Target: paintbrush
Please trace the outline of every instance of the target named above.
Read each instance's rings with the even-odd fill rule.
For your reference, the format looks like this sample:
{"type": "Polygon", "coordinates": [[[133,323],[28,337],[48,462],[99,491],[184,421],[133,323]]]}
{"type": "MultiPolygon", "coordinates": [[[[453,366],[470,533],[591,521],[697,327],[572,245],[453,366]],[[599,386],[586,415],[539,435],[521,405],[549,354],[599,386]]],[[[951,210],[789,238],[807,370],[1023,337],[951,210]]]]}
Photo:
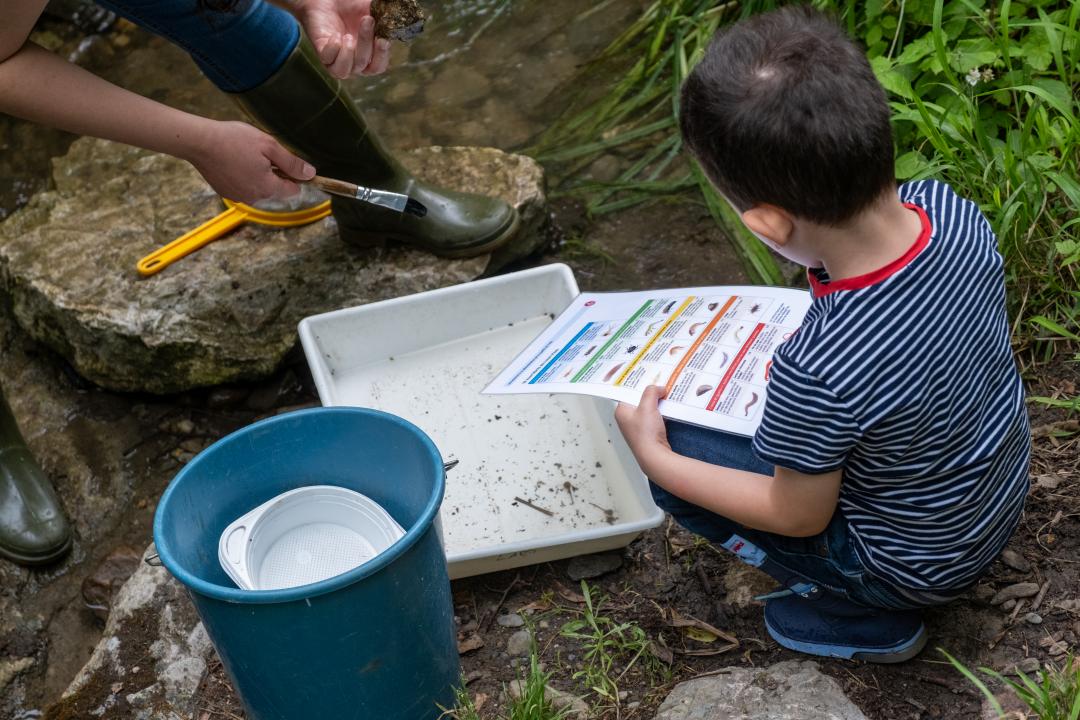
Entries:
{"type": "Polygon", "coordinates": [[[307,183],[326,193],[349,198],[417,217],[425,217],[428,211],[424,204],[404,194],[369,188],[345,181],[316,175],[312,179],[306,181],[288,176],[278,168],[273,168],[274,173],[283,178],[299,184],[307,183]]]}

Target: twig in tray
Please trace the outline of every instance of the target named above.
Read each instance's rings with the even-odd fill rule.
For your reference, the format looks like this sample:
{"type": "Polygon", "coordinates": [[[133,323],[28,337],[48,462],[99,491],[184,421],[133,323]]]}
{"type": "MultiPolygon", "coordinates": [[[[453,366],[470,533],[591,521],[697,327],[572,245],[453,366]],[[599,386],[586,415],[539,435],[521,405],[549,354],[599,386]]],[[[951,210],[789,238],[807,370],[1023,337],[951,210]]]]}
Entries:
{"type": "Polygon", "coordinates": [[[525,499],[515,496],[514,501],[531,508],[550,517],[554,517],[556,513],[536,505],[525,499]]]}

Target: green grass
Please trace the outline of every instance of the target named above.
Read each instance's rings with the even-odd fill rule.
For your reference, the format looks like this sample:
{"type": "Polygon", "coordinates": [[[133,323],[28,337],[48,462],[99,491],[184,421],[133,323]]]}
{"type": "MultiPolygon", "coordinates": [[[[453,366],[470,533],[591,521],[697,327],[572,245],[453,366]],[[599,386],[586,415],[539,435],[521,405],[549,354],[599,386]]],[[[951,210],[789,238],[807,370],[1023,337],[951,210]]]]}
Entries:
{"type": "Polygon", "coordinates": [[[619,686],[625,676],[637,666],[652,680],[667,682],[664,668],[650,652],[650,641],[642,628],[635,622],[618,622],[600,613],[606,599],[583,580],[581,585],[585,603],[579,617],[564,624],[559,633],[564,637],[580,641],[583,648],[583,667],[572,676],[594,694],[598,705],[619,706],[619,686]]]}
{"type": "MultiPolygon", "coordinates": [[[[900,179],[941,178],[979,205],[998,236],[1005,267],[1014,342],[1023,359],[1045,361],[1059,351],[1076,351],[1080,338],[1080,158],[1080,1],[1036,0],[984,3],[973,0],[815,0],[814,5],[835,12],[851,33],[865,45],[874,70],[890,95],[897,143],[897,174],[900,179]]],[[[752,278],[759,283],[784,284],[772,255],[750,235],[683,150],[677,127],[679,87],[720,25],[775,6],[770,0],[657,0],[581,74],[579,95],[531,150],[559,178],[559,191],[585,197],[589,211],[598,216],[666,196],[704,203],[717,223],[726,229],[752,278]],[[611,183],[587,180],[588,167],[604,154],[616,154],[627,166],[611,183]],[[606,87],[599,95],[588,88],[606,87]]]]}
{"type": "MultiPolygon", "coordinates": [[[[1039,670],[1034,678],[1022,672],[1016,672],[1020,682],[1011,680],[989,668],[979,668],[980,672],[996,680],[1012,690],[1021,701],[1041,720],[1080,720],[1080,662],[1069,655],[1062,666],[1052,666],[1039,670]]],[[[955,668],[981,691],[1000,719],[1008,717],[996,696],[978,676],[948,653],[938,649],[955,668]]]]}

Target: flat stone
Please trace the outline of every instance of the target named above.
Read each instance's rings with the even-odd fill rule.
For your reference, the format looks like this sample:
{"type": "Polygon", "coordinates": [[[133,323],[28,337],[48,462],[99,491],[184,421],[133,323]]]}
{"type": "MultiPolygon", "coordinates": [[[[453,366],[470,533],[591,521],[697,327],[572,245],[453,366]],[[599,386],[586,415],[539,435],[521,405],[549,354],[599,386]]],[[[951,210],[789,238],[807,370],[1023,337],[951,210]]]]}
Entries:
{"type": "Polygon", "coordinates": [[[1004,564],[1012,569],[1022,573],[1027,573],[1031,571],[1031,564],[1025,557],[1015,550],[1009,549],[1005,549],[1001,554],[1001,559],[1004,564]]]}
{"type": "Polygon", "coordinates": [[[147,279],[134,269],[139,259],[222,212],[222,203],[190,165],[174,158],[100,140],[80,139],[66,156],[53,161],[55,190],[36,195],[27,206],[0,224],[0,283],[10,291],[15,319],[32,337],[58,352],[84,377],[111,390],[167,393],[269,377],[297,341],[297,324],[302,317],[472,280],[532,253],[548,241],[544,173],[535,160],[489,148],[423,148],[401,155],[401,162],[425,180],[457,190],[494,194],[515,205],[523,221],[519,234],[493,255],[452,261],[398,245],[361,249],[342,243],[332,217],[299,228],[277,229],[248,224],[147,279]]]}
{"type": "Polygon", "coordinates": [[[1042,616],[1035,612],[1030,612],[1025,615],[1024,620],[1030,624],[1036,625],[1041,624],[1043,620],[1042,616]]]}
{"type": "Polygon", "coordinates": [[[1000,609],[1006,612],[1008,612],[1014,609],[1018,601],[1014,599],[1009,599],[1001,604],[1000,609]]]}
{"type": "Polygon", "coordinates": [[[599,577],[620,568],[622,564],[621,554],[615,553],[601,553],[574,557],[570,560],[567,566],[567,573],[571,580],[577,581],[599,577]]]}
{"type": "MultiPolygon", "coordinates": [[[[213,654],[212,645],[183,587],[162,567],[154,567],[142,563],[118,593],[103,634],[90,659],[57,702],[45,711],[45,717],[79,717],[138,718],[142,720],[173,720],[178,717],[191,717],[195,710],[195,692],[213,654]]],[[[153,552],[153,545],[145,553],[153,552]]]]}
{"type": "Polygon", "coordinates": [[[847,698],[834,680],[821,672],[815,662],[791,660],[760,669],[734,667],[718,675],[691,680],[677,685],[664,701],[655,716],[657,720],[866,720],[865,715],[847,698]]]}
{"type": "Polygon", "coordinates": [[[1017,600],[1023,598],[1031,597],[1038,594],[1040,587],[1037,583],[1029,582],[1023,582],[1007,586],[998,591],[991,600],[991,604],[998,605],[1010,600],[1017,600]]]}

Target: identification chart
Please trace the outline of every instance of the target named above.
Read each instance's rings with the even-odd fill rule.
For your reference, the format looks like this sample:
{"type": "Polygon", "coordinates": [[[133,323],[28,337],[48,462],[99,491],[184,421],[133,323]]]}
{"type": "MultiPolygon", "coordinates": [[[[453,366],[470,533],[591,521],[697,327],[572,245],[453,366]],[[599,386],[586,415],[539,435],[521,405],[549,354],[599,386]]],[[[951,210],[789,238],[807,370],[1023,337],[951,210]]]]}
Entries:
{"type": "Polygon", "coordinates": [[[666,417],[736,434],[752,435],[760,422],[775,349],[796,332],[810,306],[812,296],[805,290],[749,286],[731,286],[620,293],[581,293],[483,392],[487,394],[549,393],[580,393],[636,404],[647,385],[665,385],[668,397],[660,403],[660,412],[666,417]]]}

